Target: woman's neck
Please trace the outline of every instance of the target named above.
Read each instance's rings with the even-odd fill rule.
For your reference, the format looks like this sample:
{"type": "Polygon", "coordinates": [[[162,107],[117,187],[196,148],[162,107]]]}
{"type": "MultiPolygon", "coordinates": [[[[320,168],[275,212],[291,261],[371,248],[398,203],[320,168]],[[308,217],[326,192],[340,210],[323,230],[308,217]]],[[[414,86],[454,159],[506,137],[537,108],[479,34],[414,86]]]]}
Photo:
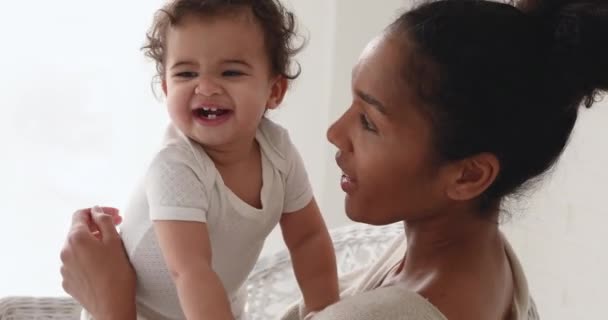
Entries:
{"type": "Polygon", "coordinates": [[[448,264],[454,259],[461,261],[481,255],[485,252],[496,251],[497,246],[502,246],[502,238],[498,226],[498,210],[494,213],[484,216],[478,213],[465,210],[460,210],[433,215],[431,218],[404,222],[407,245],[406,257],[397,271],[415,274],[424,270],[434,270],[443,265],[448,264]]]}

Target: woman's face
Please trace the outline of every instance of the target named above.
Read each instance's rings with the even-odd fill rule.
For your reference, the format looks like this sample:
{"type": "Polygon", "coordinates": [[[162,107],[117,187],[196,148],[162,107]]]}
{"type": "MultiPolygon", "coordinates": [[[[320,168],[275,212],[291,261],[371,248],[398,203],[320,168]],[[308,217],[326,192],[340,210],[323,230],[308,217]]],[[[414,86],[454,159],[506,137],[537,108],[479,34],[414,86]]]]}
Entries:
{"type": "Polygon", "coordinates": [[[418,106],[412,90],[401,75],[404,63],[408,58],[408,45],[390,35],[382,35],[367,46],[352,72],[352,88],[353,100],[351,106],[329,129],[327,134],[329,141],[339,149],[336,160],[343,173],[340,184],[346,193],[345,204],[346,213],[353,221],[379,225],[403,220],[424,218],[435,213],[443,201],[442,168],[437,163],[431,140],[431,125],[418,106]]]}

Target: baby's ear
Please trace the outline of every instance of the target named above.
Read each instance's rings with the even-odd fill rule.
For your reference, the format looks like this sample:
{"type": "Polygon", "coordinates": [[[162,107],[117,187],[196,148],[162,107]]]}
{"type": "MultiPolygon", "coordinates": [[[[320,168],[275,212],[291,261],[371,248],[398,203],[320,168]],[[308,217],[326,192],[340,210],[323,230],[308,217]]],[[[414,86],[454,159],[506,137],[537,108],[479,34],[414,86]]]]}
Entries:
{"type": "Polygon", "coordinates": [[[278,107],[282,101],[284,97],[288,87],[288,83],[287,79],[283,76],[278,76],[274,81],[272,85],[270,95],[267,100],[266,107],[268,109],[274,109],[278,107]]]}
{"type": "Polygon", "coordinates": [[[165,78],[162,78],[161,81],[161,85],[164,95],[167,96],[167,83],[165,78]]]}

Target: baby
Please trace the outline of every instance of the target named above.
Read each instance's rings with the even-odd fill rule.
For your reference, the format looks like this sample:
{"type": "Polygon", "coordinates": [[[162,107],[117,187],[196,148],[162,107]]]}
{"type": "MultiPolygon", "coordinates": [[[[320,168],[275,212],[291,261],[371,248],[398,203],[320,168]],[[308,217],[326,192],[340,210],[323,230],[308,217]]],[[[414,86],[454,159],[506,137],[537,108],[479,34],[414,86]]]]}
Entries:
{"type": "Polygon", "coordinates": [[[299,74],[289,74],[292,56],[300,49],[292,46],[295,25],[294,16],[276,0],[175,0],[164,6],[157,14],[144,48],[146,55],[155,60],[171,121],[163,143],[125,211],[121,232],[127,253],[137,274],[137,312],[141,319],[243,319],[246,294],[243,284],[256,263],[266,237],[278,223],[281,227],[283,237],[291,256],[296,277],[304,298],[307,313],[317,311],[339,300],[335,256],[329,235],[314,198],[303,163],[286,130],[265,117],[266,112],[279,106],[291,81],[299,74]]]}

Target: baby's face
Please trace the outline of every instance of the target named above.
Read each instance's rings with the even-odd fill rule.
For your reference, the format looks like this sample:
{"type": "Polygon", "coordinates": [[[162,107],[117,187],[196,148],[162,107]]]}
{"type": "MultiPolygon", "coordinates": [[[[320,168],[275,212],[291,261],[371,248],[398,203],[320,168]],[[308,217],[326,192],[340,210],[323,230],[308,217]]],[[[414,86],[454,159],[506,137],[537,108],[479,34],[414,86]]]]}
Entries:
{"type": "Polygon", "coordinates": [[[176,25],[169,28],[167,32],[165,70],[163,89],[166,95],[169,114],[174,124],[186,135],[208,148],[223,147],[251,140],[266,109],[276,107],[283,95],[285,82],[280,77],[271,75],[270,62],[265,45],[263,31],[250,11],[244,10],[217,16],[186,16],[176,25]]]}

